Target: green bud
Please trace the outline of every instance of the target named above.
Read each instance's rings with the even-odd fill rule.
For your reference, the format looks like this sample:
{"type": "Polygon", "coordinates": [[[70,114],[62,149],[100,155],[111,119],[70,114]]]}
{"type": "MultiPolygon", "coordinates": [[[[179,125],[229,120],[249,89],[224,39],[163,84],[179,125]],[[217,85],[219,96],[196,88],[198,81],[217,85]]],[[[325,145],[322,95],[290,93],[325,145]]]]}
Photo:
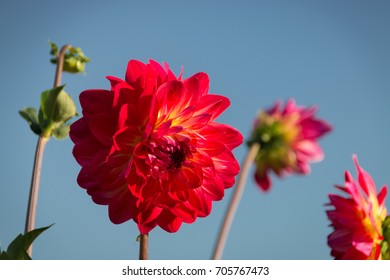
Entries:
{"type": "Polygon", "coordinates": [[[69,120],[77,115],[76,107],[71,97],[63,90],[64,86],[59,87],[44,91],[41,95],[41,104],[40,111],[38,116],[38,120],[42,129],[42,136],[49,137],[53,134],[54,138],[62,139],[67,136],[69,129],[65,123],[69,120]]]}
{"type": "Polygon", "coordinates": [[[41,95],[41,107],[44,114],[47,119],[51,122],[55,123],[60,122],[64,123],[73,117],[77,115],[76,107],[73,101],[69,95],[63,90],[64,86],[60,86],[49,90],[44,91],[41,95]]]}
{"type": "MultiPolygon", "coordinates": [[[[85,55],[81,49],[82,48],[70,47],[68,51],[65,53],[63,67],[63,71],[71,73],[84,73],[85,69],[85,64],[91,60],[86,56],[85,55]]],[[[51,63],[55,64],[57,63],[58,55],[58,48],[55,43],[49,42],[51,46],[51,49],[50,54],[54,56],[50,61],[51,63]]]]}

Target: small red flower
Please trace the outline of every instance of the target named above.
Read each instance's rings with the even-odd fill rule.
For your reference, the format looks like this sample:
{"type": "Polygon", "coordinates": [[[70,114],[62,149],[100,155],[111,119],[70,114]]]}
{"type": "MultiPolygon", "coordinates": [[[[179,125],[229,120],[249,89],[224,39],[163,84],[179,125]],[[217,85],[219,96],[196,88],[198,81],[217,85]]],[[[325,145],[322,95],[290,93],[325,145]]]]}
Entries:
{"type": "MultiPolygon", "coordinates": [[[[348,170],[345,174],[345,185],[336,187],[348,195],[348,197],[344,197],[334,194],[329,195],[330,201],[329,205],[335,208],[327,211],[327,215],[334,230],[328,237],[328,244],[331,248],[331,255],[337,259],[382,259],[381,252],[381,244],[384,239],[383,232],[383,223],[387,215],[387,211],[384,204],[387,193],[387,186],[383,186],[377,195],[375,183],[369,174],[359,166],[356,156],[353,157],[358,173],[358,183],[356,183],[348,170]]],[[[384,248],[384,253],[388,248],[384,248]]]]}
{"type": "Polygon", "coordinates": [[[153,60],[146,64],[132,59],[128,64],[125,80],[113,77],[107,77],[111,84],[111,90],[95,89],[87,90],[81,93],[80,100],[84,116],[71,126],[70,136],[75,145],[73,152],[75,158],[82,167],[78,177],[78,184],[85,189],[95,203],[108,206],[110,220],[117,225],[133,218],[142,235],[159,226],[169,232],[176,232],[183,222],[192,223],[199,217],[205,217],[210,214],[212,202],[223,199],[225,189],[232,187],[240,168],[232,152],[243,140],[242,136],[235,128],[214,121],[231,103],[226,97],[209,93],[209,79],[207,73],[198,73],[186,79],[174,75],[166,63],[163,67],[153,60]]]}
{"type": "Polygon", "coordinates": [[[259,187],[264,191],[268,191],[271,187],[271,180],[269,174],[272,170],[279,177],[292,173],[302,174],[306,174],[310,173],[310,162],[316,162],[323,159],[323,152],[321,148],[317,143],[317,139],[323,136],[332,130],[331,126],[326,122],[315,117],[316,107],[301,107],[296,105],[294,99],[289,99],[283,109],[278,101],[272,108],[265,111],[260,112],[254,123],[253,133],[248,143],[249,147],[254,143],[260,143],[260,149],[255,160],[256,166],[255,179],[259,187]]]}

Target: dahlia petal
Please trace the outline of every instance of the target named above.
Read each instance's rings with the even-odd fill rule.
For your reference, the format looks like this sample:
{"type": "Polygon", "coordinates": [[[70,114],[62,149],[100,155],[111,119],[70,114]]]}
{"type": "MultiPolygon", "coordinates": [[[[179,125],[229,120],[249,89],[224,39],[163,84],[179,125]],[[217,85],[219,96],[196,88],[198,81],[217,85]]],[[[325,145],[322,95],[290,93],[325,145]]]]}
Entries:
{"type": "Polygon", "coordinates": [[[136,144],[139,143],[140,139],[142,139],[140,133],[141,133],[138,127],[130,126],[125,126],[127,127],[123,127],[117,131],[113,137],[113,144],[114,146],[119,152],[124,153],[132,153],[136,144]]]}
{"type": "Polygon", "coordinates": [[[307,120],[305,119],[310,119],[314,118],[315,113],[319,110],[318,109],[316,106],[308,106],[310,107],[300,108],[296,107],[296,109],[299,113],[300,114],[300,118],[301,122],[307,120]]]}
{"type": "Polygon", "coordinates": [[[172,185],[176,187],[174,188],[177,190],[190,189],[198,188],[202,183],[203,179],[203,173],[202,169],[198,167],[194,168],[189,168],[182,166],[179,172],[172,177],[172,185]]]}
{"type": "Polygon", "coordinates": [[[165,69],[157,62],[153,60],[149,60],[149,62],[148,66],[153,67],[153,71],[152,72],[156,74],[157,78],[157,83],[159,84],[163,84],[161,83],[166,82],[168,73],[167,74],[167,69],[169,69],[169,65],[167,64],[165,64],[165,69]]]}
{"type": "Polygon", "coordinates": [[[211,119],[211,115],[209,114],[204,114],[200,115],[194,116],[181,124],[186,127],[187,127],[192,130],[196,130],[200,129],[204,127],[208,124],[211,119]]]}
{"type": "Polygon", "coordinates": [[[144,74],[145,64],[139,61],[135,60],[130,60],[128,63],[125,79],[127,83],[132,84],[133,84],[139,81],[139,80],[142,76],[144,74]]]}
{"type": "Polygon", "coordinates": [[[378,194],[377,199],[378,197],[378,203],[380,207],[383,207],[384,205],[385,199],[387,195],[388,189],[387,191],[387,186],[383,186],[378,194]]]}
{"type": "Polygon", "coordinates": [[[204,182],[201,188],[205,191],[203,192],[214,201],[218,201],[222,199],[224,195],[224,183],[218,174],[216,174],[214,170],[211,168],[204,168],[203,170],[204,178],[204,182]]]}
{"type": "Polygon", "coordinates": [[[121,107],[122,105],[129,104],[135,104],[138,102],[139,94],[133,87],[126,83],[121,83],[117,85],[116,85],[113,91],[114,93],[113,102],[113,106],[116,107],[121,107]]]}
{"type": "Polygon", "coordinates": [[[359,228],[361,224],[361,218],[357,215],[352,212],[348,213],[342,213],[338,208],[338,211],[328,211],[326,212],[329,219],[332,223],[333,226],[338,227],[345,227],[351,229],[359,228]]]}
{"type": "Polygon", "coordinates": [[[73,154],[77,162],[82,166],[86,165],[93,160],[93,159],[96,155],[96,151],[100,150],[104,147],[98,142],[96,140],[92,135],[88,135],[87,137],[81,138],[80,139],[74,147],[73,150],[73,154]]]}
{"type": "Polygon", "coordinates": [[[214,158],[214,166],[217,173],[226,177],[231,177],[234,179],[235,176],[239,173],[240,167],[232,152],[229,150],[225,150],[225,152],[214,158]]]}
{"type": "Polygon", "coordinates": [[[209,78],[207,74],[202,72],[200,72],[188,78],[184,81],[184,85],[186,89],[185,96],[185,100],[187,100],[187,104],[183,107],[186,107],[190,105],[194,105],[194,106],[198,105],[201,98],[203,96],[207,94],[209,89],[209,78]]]}
{"type": "Polygon", "coordinates": [[[100,185],[100,178],[98,178],[89,172],[88,167],[82,167],[79,173],[77,178],[77,182],[79,185],[81,187],[85,189],[94,188],[98,188],[100,185]]]}
{"type": "MultiPolygon", "coordinates": [[[[166,75],[166,77],[167,81],[176,80],[181,80],[181,75],[180,78],[176,78],[176,76],[174,74],[171,70],[168,64],[167,63],[163,63],[165,69],[166,75]]],[[[183,72],[183,69],[182,70],[183,72]]]]}
{"type": "Polygon", "coordinates": [[[154,207],[152,203],[152,206],[142,210],[138,212],[137,218],[135,219],[138,224],[147,225],[147,224],[156,223],[156,220],[163,210],[162,209],[158,207],[154,207]]]}
{"type": "Polygon", "coordinates": [[[358,179],[359,183],[366,195],[372,194],[376,194],[376,187],[374,182],[370,175],[363,169],[360,166],[357,159],[356,155],[354,155],[353,158],[354,161],[357,169],[358,171],[358,179]]]}
{"type": "Polygon", "coordinates": [[[346,251],[351,246],[349,245],[352,241],[352,235],[350,231],[349,230],[341,229],[336,229],[335,231],[328,236],[328,244],[330,247],[335,249],[340,252],[341,251],[346,251]]]}
{"type": "Polygon", "coordinates": [[[340,258],[340,259],[345,260],[367,260],[367,256],[361,252],[355,249],[355,248],[351,248],[345,252],[340,258]]]}
{"type": "Polygon", "coordinates": [[[217,123],[213,122],[215,123],[210,123],[205,126],[205,127],[201,129],[200,134],[207,139],[213,140],[214,139],[220,139],[220,141],[224,143],[229,149],[232,149],[237,147],[242,144],[243,140],[243,138],[240,132],[232,127],[231,127],[227,125],[217,123]]]}
{"type": "Polygon", "coordinates": [[[211,157],[216,157],[220,155],[225,152],[227,148],[226,147],[223,142],[217,142],[216,139],[213,139],[213,141],[206,141],[202,139],[198,139],[198,141],[197,143],[201,151],[206,153],[211,157]]]}
{"type": "Polygon", "coordinates": [[[189,192],[189,195],[188,202],[193,208],[197,210],[197,213],[199,217],[205,217],[209,215],[211,211],[212,207],[211,201],[205,197],[204,189],[200,188],[197,188],[189,192]]]}
{"type": "Polygon", "coordinates": [[[83,139],[85,137],[89,137],[91,133],[90,132],[88,127],[88,123],[86,119],[85,118],[81,118],[76,121],[70,126],[70,131],[69,136],[71,140],[75,143],[77,143],[83,139]]]}
{"type": "Polygon", "coordinates": [[[116,121],[111,114],[105,113],[101,113],[99,114],[95,114],[87,117],[89,129],[96,139],[102,144],[106,146],[111,146],[113,142],[112,140],[112,136],[114,135],[116,129],[116,125],[115,121],[116,121]]]}
{"type": "Polygon", "coordinates": [[[309,140],[305,140],[299,142],[295,144],[295,148],[297,152],[297,159],[303,162],[314,161],[314,162],[319,161],[321,161],[324,157],[323,151],[322,150],[320,146],[315,142],[309,140]]]}
{"type": "Polygon", "coordinates": [[[361,209],[365,209],[367,208],[367,204],[364,197],[358,188],[355,183],[350,183],[346,182],[345,185],[350,195],[354,201],[357,206],[361,209]]]}
{"type": "Polygon", "coordinates": [[[107,76],[105,77],[109,80],[111,87],[111,91],[115,91],[116,86],[118,86],[120,84],[126,83],[125,81],[119,78],[111,76],[107,76]]]}
{"type": "Polygon", "coordinates": [[[269,174],[261,174],[255,173],[255,179],[257,183],[261,190],[265,191],[266,192],[270,190],[271,185],[271,181],[268,175],[269,174]]]}
{"type": "Polygon", "coordinates": [[[126,189],[114,198],[111,201],[108,207],[109,213],[109,217],[112,223],[116,224],[120,224],[129,220],[133,218],[135,213],[137,212],[136,209],[136,201],[133,196],[131,196],[130,192],[126,189]]]}
{"type": "Polygon", "coordinates": [[[329,194],[328,196],[330,200],[330,204],[334,206],[336,208],[342,210],[349,210],[353,207],[355,206],[355,205],[352,199],[343,197],[335,194],[329,194]]]}
{"type": "Polygon", "coordinates": [[[373,246],[373,241],[370,235],[363,231],[360,231],[358,230],[354,232],[352,236],[352,246],[357,250],[361,252],[366,256],[369,256],[371,253],[373,246]]]}
{"type": "Polygon", "coordinates": [[[154,220],[152,223],[146,224],[137,224],[140,234],[147,234],[158,225],[157,224],[154,220]]]}
{"type": "Polygon", "coordinates": [[[210,114],[211,111],[211,120],[215,119],[224,111],[230,106],[230,100],[227,98],[223,96],[212,94],[206,94],[208,95],[203,95],[196,107],[195,110],[196,114],[198,115],[206,113],[210,114]]]}
{"type": "Polygon", "coordinates": [[[331,131],[332,127],[324,121],[313,118],[308,118],[300,122],[302,131],[302,135],[304,139],[316,139],[331,131]]]}
{"type": "Polygon", "coordinates": [[[172,233],[178,231],[182,223],[182,219],[174,215],[169,211],[167,210],[163,210],[159,217],[157,222],[160,227],[166,231],[172,233]]]}
{"type": "Polygon", "coordinates": [[[191,158],[191,162],[192,162],[199,165],[199,166],[206,167],[214,166],[214,162],[212,158],[206,153],[202,151],[198,151],[198,152],[194,154],[192,160],[191,158]]]}
{"type": "MultiPolygon", "coordinates": [[[[308,162],[306,161],[304,161],[299,158],[296,163],[296,166],[294,166],[294,171],[299,174],[310,174],[311,170],[311,168],[308,162]]],[[[290,173],[290,171],[287,167],[286,169],[279,170],[283,172],[280,174],[286,174],[290,173]],[[285,171],[287,172],[284,172],[285,171]]],[[[278,175],[280,176],[279,173],[278,175]]]]}
{"type": "Polygon", "coordinates": [[[90,89],[92,90],[86,90],[81,93],[79,97],[80,103],[82,107],[83,115],[87,116],[92,115],[103,112],[111,112],[112,110],[111,106],[113,100],[113,96],[111,92],[106,90],[90,89]]]}
{"type": "Polygon", "coordinates": [[[285,107],[282,112],[282,115],[286,115],[294,112],[298,110],[300,110],[300,108],[296,106],[296,103],[294,99],[290,99],[288,100],[287,101],[285,107]]]}
{"type": "Polygon", "coordinates": [[[143,95],[154,95],[154,93],[157,87],[161,84],[161,80],[159,76],[158,69],[154,68],[156,67],[150,63],[149,63],[145,65],[145,68],[144,75],[141,80],[141,85],[143,89],[143,95]]]}
{"type": "Polygon", "coordinates": [[[163,84],[159,88],[156,93],[156,98],[160,101],[161,105],[161,114],[170,116],[174,111],[175,115],[179,115],[181,110],[182,110],[189,106],[184,106],[183,103],[185,100],[184,93],[185,89],[183,83],[180,81],[174,80],[163,84]]]}
{"type": "Polygon", "coordinates": [[[176,207],[170,210],[176,216],[180,218],[183,222],[188,223],[193,223],[196,219],[198,216],[198,214],[196,210],[192,209],[192,207],[187,207],[189,206],[191,206],[187,203],[183,204],[180,204],[176,207]]]}

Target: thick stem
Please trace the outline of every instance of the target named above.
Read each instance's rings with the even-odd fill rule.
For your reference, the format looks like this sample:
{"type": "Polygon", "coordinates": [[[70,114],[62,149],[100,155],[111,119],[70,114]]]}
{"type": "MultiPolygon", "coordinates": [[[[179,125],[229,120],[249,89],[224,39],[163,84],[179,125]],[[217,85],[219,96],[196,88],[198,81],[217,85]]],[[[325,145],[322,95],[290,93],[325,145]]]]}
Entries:
{"type": "MultiPolygon", "coordinates": [[[[45,145],[50,138],[50,135],[43,135],[44,133],[39,136],[38,140],[35,153],[34,162],[31,180],[30,191],[26,218],[25,229],[25,233],[34,230],[35,226],[35,221],[38,196],[40,177],[41,171],[42,161],[45,145]]],[[[57,60],[57,64],[54,81],[53,87],[59,87],[61,82],[62,76],[62,71],[65,53],[72,45],[64,45],[61,49],[58,55],[57,60]]],[[[31,258],[32,254],[32,246],[31,245],[27,251],[31,258]]]]}
{"type": "Polygon", "coordinates": [[[241,171],[239,176],[235,190],[232,197],[219,233],[218,239],[215,247],[212,259],[217,260],[221,259],[226,242],[233,220],[241,198],[244,190],[247,177],[250,168],[252,163],[254,162],[255,158],[259,151],[260,147],[259,143],[254,143],[251,147],[243,163],[241,171]]]}
{"type": "Polygon", "coordinates": [[[139,256],[139,260],[148,260],[148,234],[141,234],[140,237],[140,247],[139,256]]]}

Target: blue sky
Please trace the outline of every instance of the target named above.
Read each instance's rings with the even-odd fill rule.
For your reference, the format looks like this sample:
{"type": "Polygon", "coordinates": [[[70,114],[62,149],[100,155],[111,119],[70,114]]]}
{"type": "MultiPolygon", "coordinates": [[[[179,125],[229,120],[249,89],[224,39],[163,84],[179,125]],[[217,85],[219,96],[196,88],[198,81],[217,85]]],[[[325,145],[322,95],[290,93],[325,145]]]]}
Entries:
{"type": "MultiPolygon", "coordinates": [[[[378,187],[390,182],[389,164],[390,152],[389,148],[390,90],[390,22],[388,1],[278,1],[108,1],[101,3],[94,1],[35,1],[1,0],[0,5],[0,46],[2,106],[1,114],[2,126],[0,170],[0,242],[3,250],[23,230],[36,138],[17,112],[25,106],[38,106],[40,93],[53,85],[54,66],[49,63],[49,39],[60,45],[69,43],[82,48],[92,60],[87,66],[85,75],[64,74],[63,82],[79,108],[78,96],[81,91],[91,88],[108,88],[107,75],[123,77],[129,59],[166,61],[177,75],[183,65],[185,78],[203,70],[210,75],[210,92],[222,94],[231,99],[231,106],[218,120],[238,128],[247,138],[253,119],[259,110],[270,106],[276,101],[294,97],[299,105],[318,105],[318,115],[333,125],[334,131],[320,141],[325,153],[325,160],[313,165],[310,176],[290,176],[281,180],[276,177],[270,194],[261,193],[250,177],[233,225],[224,255],[224,259],[330,259],[326,238],[331,231],[324,211],[328,193],[334,192],[334,184],[343,184],[343,174],[347,169],[356,174],[351,157],[356,153],[362,166],[372,175],[378,187]]],[[[77,186],[76,179],[79,168],[72,155],[72,142],[68,139],[63,141],[51,140],[47,145],[43,164],[36,226],[56,224],[36,240],[33,255],[34,259],[138,259],[137,228],[132,221],[115,226],[108,220],[107,207],[94,204],[84,190],[77,186]]],[[[214,203],[211,215],[190,225],[184,224],[175,235],[156,228],[150,235],[150,258],[155,259],[206,259],[210,258],[221,220],[233,190],[227,190],[224,200],[214,203]]],[[[247,150],[244,144],[235,150],[236,157],[241,162],[247,150]]],[[[385,204],[390,207],[389,198],[385,204]]]]}

